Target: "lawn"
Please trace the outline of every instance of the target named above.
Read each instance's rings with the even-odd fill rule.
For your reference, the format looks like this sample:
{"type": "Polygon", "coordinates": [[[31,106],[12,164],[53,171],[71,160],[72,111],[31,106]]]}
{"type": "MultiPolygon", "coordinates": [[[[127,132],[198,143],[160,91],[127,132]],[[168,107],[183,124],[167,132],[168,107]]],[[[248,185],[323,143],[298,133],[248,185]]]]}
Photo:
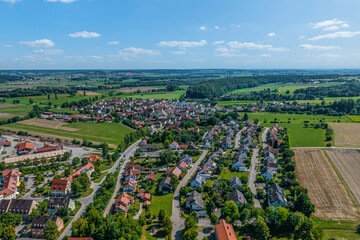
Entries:
{"type": "Polygon", "coordinates": [[[164,195],[157,195],[153,194],[152,196],[151,203],[151,210],[150,210],[152,215],[156,215],[157,216],[160,210],[160,209],[164,209],[166,216],[171,216],[172,212],[172,201],[174,194],[172,193],[164,195]]]}
{"type": "Polygon", "coordinates": [[[221,172],[219,179],[222,179],[229,180],[234,177],[237,176],[239,178],[243,177],[241,176],[246,176],[246,178],[248,178],[249,172],[232,172],[228,170],[221,172]]]}
{"type": "Polygon", "coordinates": [[[107,172],[102,172],[99,177],[93,180],[94,183],[100,183],[102,180],[107,174],[107,172]]]}
{"type": "Polygon", "coordinates": [[[90,187],[87,191],[82,194],[81,194],[80,198],[82,198],[90,196],[93,192],[94,190],[91,188],[90,187]]]}
{"type": "Polygon", "coordinates": [[[79,122],[74,123],[66,124],[62,126],[79,129],[80,130],[72,132],[56,129],[47,128],[35,126],[25,125],[26,124],[17,123],[6,125],[6,127],[14,128],[16,129],[54,135],[61,137],[65,137],[79,139],[81,140],[84,139],[91,141],[103,143],[113,144],[117,145],[122,141],[126,134],[134,131],[134,130],[122,124],[118,123],[95,123],[91,122],[87,123],[79,122]]]}
{"type": "Polygon", "coordinates": [[[344,239],[351,240],[360,239],[360,235],[356,233],[356,229],[359,224],[359,222],[353,221],[342,221],[320,220],[314,220],[315,227],[316,226],[318,226],[322,228],[324,232],[324,239],[344,239]]]}

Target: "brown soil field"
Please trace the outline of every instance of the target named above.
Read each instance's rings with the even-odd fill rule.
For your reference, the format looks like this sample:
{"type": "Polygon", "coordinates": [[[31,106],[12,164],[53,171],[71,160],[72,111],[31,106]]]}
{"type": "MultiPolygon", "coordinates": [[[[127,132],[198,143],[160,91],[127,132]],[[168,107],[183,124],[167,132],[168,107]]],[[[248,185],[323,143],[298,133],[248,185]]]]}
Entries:
{"type": "Polygon", "coordinates": [[[36,119],[31,119],[19,122],[20,123],[22,124],[35,126],[47,128],[56,129],[73,132],[76,131],[80,130],[79,129],[67,127],[65,127],[61,126],[67,123],[65,123],[60,121],[52,120],[42,119],[34,118],[36,119]]]}
{"type": "Polygon", "coordinates": [[[12,118],[17,116],[15,115],[14,115],[7,113],[0,113],[0,118],[12,118]]]}
{"type": "Polygon", "coordinates": [[[156,89],[163,89],[165,88],[153,87],[129,87],[125,88],[120,88],[119,90],[120,92],[129,93],[137,92],[139,90],[143,92],[147,92],[152,90],[154,89],[158,90],[156,89]]]}
{"type": "MultiPolygon", "coordinates": [[[[101,94],[96,92],[90,91],[85,91],[87,97],[88,96],[92,96],[101,95],[101,94]]],[[[85,92],[82,90],[77,91],[78,94],[82,94],[85,92]]]]}
{"type": "Polygon", "coordinates": [[[360,180],[360,176],[359,172],[360,166],[360,154],[357,150],[345,149],[332,149],[330,150],[326,150],[326,152],[335,166],[338,171],[352,193],[359,205],[360,203],[360,185],[359,187],[360,180]]]}
{"type": "Polygon", "coordinates": [[[360,137],[359,139],[360,133],[360,124],[358,123],[329,123],[329,124],[332,128],[334,130],[335,136],[335,146],[350,147],[360,147],[360,137]]]}
{"type": "Polygon", "coordinates": [[[18,106],[21,104],[16,104],[4,103],[0,103],[0,108],[4,108],[9,107],[18,106]]]}
{"type": "Polygon", "coordinates": [[[360,217],[357,212],[357,208],[351,200],[344,186],[336,174],[334,170],[321,149],[297,149],[295,150],[296,173],[300,184],[308,189],[310,199],[315,205],[315,217],[326,220],[356,220],[360,217]]]}

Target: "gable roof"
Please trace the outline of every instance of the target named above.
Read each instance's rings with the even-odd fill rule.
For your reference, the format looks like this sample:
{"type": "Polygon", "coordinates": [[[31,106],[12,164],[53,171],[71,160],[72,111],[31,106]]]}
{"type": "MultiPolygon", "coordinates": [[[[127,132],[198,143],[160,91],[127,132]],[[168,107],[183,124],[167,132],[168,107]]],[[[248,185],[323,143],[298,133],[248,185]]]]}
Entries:
{"type": "Polygon", "coordinates": [[[234,201],[235,203],[239,201],[242,203],[247,203],[247,201],[243,193],[241,192],[237,189],[236,189],[229,194],[229,199],[230,201],[234,201]]]}
{"type": "Polygon", "coordinates": [[[226,220],[222,219],[221,219],[219,224],[216,225],[215,228],[218,240],[237,240],[237,238],[236,236],[232,225],[227,223],[226,220]]]}
{"type": "Polygon", "coordinates": [[[54,179],[53,178],[52,184],[50,190],[65,191],[69,181],[68,180],[54,179]]]}

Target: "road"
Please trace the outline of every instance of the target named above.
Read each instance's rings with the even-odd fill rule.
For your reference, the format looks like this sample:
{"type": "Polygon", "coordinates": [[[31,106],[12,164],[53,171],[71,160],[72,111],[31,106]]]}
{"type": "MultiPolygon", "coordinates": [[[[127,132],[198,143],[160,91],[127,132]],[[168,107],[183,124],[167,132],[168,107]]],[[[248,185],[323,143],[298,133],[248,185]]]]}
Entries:
{"type": "MultiPolygon", "coordinates": [[[[257,148],[253,149],[253,154],[252,156],[250,169],[248,179],[248,186],[254,195],[256,195],[257,194],[256,189],[256,184],[257,168],[258,162],[259,150],[260,149],[257,148]]],[[[261,208],[261,205],[259,200],[255,198],[254,197],[255,207],[257,208],[261,208]]]]}
{"type": "Polygon", "coordinates": [[[181,180],[177,188],[174,193],[174,196],[172,204],[172,214],[171,219],[173,226],[172,235],[171,239],[177,240],[181,240],[182,231],[185,227],[185,220],[181,217],[180,198],[180,189],[185,186],[186,186],[189,181],[191,178],[196,172],[199,167],[200,164],[206,156],[208,152],[208,150],[203,150],[203,152],[199,159],[197,160],[193,166],[188,172],[185,177],[181,180]]]}
{"type": "Polygon", "coordinates": [[[266,139],[266,138],[269,128],[265,128],[265,129],[262,134],[261,138],[262,138],[263,145],[263,149],[267,147],[268,146],[266,142],[267,142],[266,139]]]}
{"type": "MultiPolygon", "coordinates": [[[[87,197],[83,198],[79,198],[75,200],[79,201],[82,205],[76,215],[72,218],[70,222],[59,237],[58,239],[62,239],[66,236],[71,236],[71,232],[72,224],[75,221],[83,214],[86,209],[87,206],[94,201],[94,197],[95,195],[101,188],[102,183],[105,181],[106,177],[104,177],[100,183],[92,183],[91,188],[94,189],[93,193],[87,197]]],[[[134,154],[140,142],[140,140],[133,144],[122,153],[119,158],[109,170],[108,173],[112,173],[116,172],[116,171],[119,166],[121,162],[120,160],[123,156],[127,159],[128,159],[130,155],[134,154]]],[[[123,168],[125,164],[123,164],[122,167],[123,168]]]]}
{"type": "Polygon", "coordinates": [[[138,141],[128,148],[124,153],[125,160],[121,167],[118,175],[116,184],[115,189],[111,198],[104,212],[103,216],[106,217],[106,215],[110,213],[110,209],[111,210],[118,192],[120,191],[120,187],[121,187],[120,181],[124,173],[126,165],[129,162],[131,157],[134,156],[134,152],[135,153],[137,148],[141,141],[142,140],[138,140],[138,141]]]}
{"type": "Polygon", "coordinates": [[[246,130],[247,128],[248,127],[243,127],[245,128],[241,128],[243,129],[239,131],[238,132],[235,137],[235,144],[234,148],[237,149],[240,147],[241,136],[242,132],[246,130]]]}
{"type": "Polygon", "coordinates": [[[138,219],[143,211],[143,203],[140,203],[140,208],[138,212],[134,217],[135,220],[138,219]]]}

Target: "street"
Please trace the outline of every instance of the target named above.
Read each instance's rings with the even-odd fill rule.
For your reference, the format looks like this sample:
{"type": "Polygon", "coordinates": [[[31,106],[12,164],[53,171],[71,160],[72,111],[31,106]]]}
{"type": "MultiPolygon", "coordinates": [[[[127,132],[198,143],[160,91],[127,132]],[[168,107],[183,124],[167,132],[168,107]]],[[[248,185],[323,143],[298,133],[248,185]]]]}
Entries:
{"type": "MultiPolygon", "coordinates": [[[[257,168],[256,170],[258,163],[259,150],[260,149],[256,148],[254,150],[253,148],[253,153],[251,161],[251,165],[248,178],[248,186],[254,195],[256,195],[256,185],[257,168]]],[[[259,200],[255,198],[254,197],[255,207],[257,208],[261,208],[261,205],[259,200]]]]}
{"type": "MultiPolygon", "coordinates": [[[[58,239],[62,239],[66,236],[71,236],[72,223],[78,219],[84,212],[85,211],[87,206],[94,201],[94,197],[96,193],[100,190],[102,183],[105,181],[106,177],[104,177],[100,183],[92,183],[91,188],[94,189],[93,193],[87,197],[83,198],[79,198],[77,199],[82,205],[81,207],[77,213],[71,220],[62,233],[59,237],[58,239]]],[[[123,156],[124,157],[129,160],[129,156],[135,153],[137,147],[140,142],[140,140],[133,144],[121,154],[119,158],[114,164],[111,169],[109,169],[108,173],[112,173],[116,172],[116,171],[119,166],[121,162],[120,160],[123,156]]],[[[122,169],[125,165],[125,162],[122,166],[122,169]]]]}
{"type": "Polygon", "coordinates": [[[208,152],[208,150],[203,150],[203,153],[186,175],[180,182],[177,188],[174,193],[174,196],[172,204],[172,212],[171,219],[173,226],[171,239],[181,240],[182,230],[184,229],[185,225],[185,220],[181,217],[180,198],[180,189],[185,186],[186,186],[189,181],[191,178],[196,172],[200,164],[206,156],[208,152]]]}

